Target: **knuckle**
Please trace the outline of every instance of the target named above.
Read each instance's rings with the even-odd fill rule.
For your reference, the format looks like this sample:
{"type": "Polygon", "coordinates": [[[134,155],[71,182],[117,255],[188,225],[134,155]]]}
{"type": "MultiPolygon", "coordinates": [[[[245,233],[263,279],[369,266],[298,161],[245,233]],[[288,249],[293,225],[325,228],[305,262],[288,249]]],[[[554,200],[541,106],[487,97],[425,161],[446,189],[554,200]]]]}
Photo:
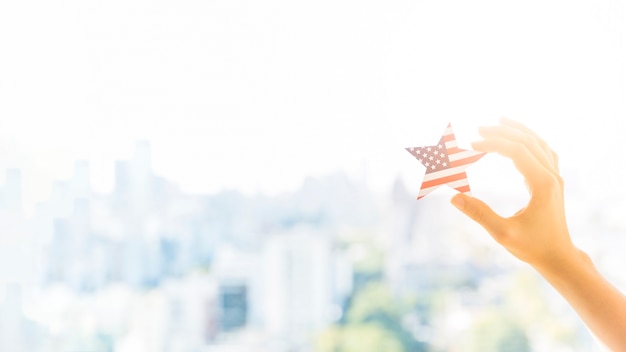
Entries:
{"type": "Polygon", "coordinates": [[[564,182],[563,177],[559,174],[555,174],[557,173],[553,174],[553,178],[557,184],[562,184],[564,182]]]}
{"type": "Polygon", "coordinates": [[[563,177],[559,175],[555,175],[556,180],[557,180],[558,185],[562,190],[564,187],[564,181],[563,177]]]}
{"type": "Polygon", "coordinates": [[[540,194],[547,196],[551,194],[556,190],[562,190],[564,182],[561,176],[550,173],[546,175],[539,180],[538,189],[540,194]]]}
{"type": "Polygon", "coordinates": [[[548,174],[550,175],[544,178],[545,182],[545,186],[549,189],[553,189],[559,185],[559,182],[556,176],[552,174],[548,174]]]}

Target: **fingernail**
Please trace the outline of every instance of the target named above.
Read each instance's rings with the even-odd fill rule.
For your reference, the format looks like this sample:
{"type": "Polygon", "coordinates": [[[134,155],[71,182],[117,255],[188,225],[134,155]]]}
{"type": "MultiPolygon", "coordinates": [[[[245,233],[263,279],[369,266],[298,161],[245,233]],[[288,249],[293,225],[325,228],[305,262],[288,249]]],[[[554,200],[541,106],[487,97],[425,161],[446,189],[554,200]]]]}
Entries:
{"type": "Polygon", "coordinates": [[[456,208],[461,209],[465,206],[465,201],[462,195],[460,194],[456,194],[451,200],[451,202],[456,208]]]}

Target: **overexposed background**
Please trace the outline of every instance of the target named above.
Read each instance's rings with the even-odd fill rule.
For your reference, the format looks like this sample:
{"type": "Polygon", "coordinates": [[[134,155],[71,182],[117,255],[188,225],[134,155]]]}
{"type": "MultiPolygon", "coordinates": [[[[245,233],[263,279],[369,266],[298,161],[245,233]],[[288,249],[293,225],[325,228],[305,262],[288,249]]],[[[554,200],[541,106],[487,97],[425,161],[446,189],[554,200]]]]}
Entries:
{"type": "MultiPolygon", "coordinates": [[[[37,0],[0,2],[0,285],[0,347],[26,346],[28,341],[41,341],[41,351],[241,351],[264,340],[264,351],[328,351],[334,340],[378,336],[384,342],[390,332],[412,333],[410,340],[442,348],[473,341],[473,350],[490,351],[479,341],[508,341],[510,350],[524,351],[524,340],[539,350],[578,351],[595,347],[579,321],[558,296],[529,270],[496,246],[483,231],[446,204],[451,190],[442,188],[415,204],[424,168],[403,148],[436,143],[450,121],[461,147],[469,148],[481,125],[496,124],[500,115],[521,121],[538,132],[558,152],[566,184],[572,237],[596,259],[599,268],[621,288],[626,288],[624,268],[626,171],[622,141],[626,128],[626,3],[614,0],[498,2],[494,1],[352,0],[301,2],[279,0],[257,1],[37,0]],[[417,304],[394,312],[395,329],[381,331],[362,326],[368,302],[400,302],[386,295],[386,288],[395,295],[418,295],[417,304]],[[236,317],[241,304],[250,310],[243,326],[224,326],[216,301],[230,299],[236,317]],[[469,288],[438,281],[441,272],[472,281],[469,288]],[[289,321],[338,323],[289,331],[289,321]],[[319,346],[299,349],[312,331],[321,335],[319,346]],[[359,280],[378,282],[384,285],[367,292],[358,286],[359,280]],[[83,291],[82,282],[99,283],[83,291]],[[501,324],[503,311],[513,320],[501,324]],[[16,212],[9,204],[19,204],[24,213],[16,212]],[[372,240],[373,249],[360,242],[372,240]]],[[[473,192],[506,215],[524,204],[524,184],[509,161],[489,154],[467,170],[473,192]]]]}
{"type": "Polygon", "coordinates": [[[0,13],[0,86],[1,148],[0,167],[24,167],[26,204],[48,197],[51,179],[69,177],[74,159],[92,160],[94,188],[104,191],[112,189],[113,160],[130,155],[135,139],[144,138],[152,141],[155,170],[192,192],[212,192],[226,187],[251,192],[279,192],[297,188],[305,176],[343,170],[366,176],[373,187],[386,190],[398,173],[418,183],[419,171],[401,148],[435,141],[449,120],[454,124],[460,143],[473,141],[478,125],[495,123],[502,114],[529,124],[548,140],[561,155],[565,165],[603,189],[625,191],[620,181],[624,175],[619,139],[623,132],[626,106],[626,26],[624,4],[618,1],[529,1],[517,4],[498,1],[321,1],[312,3],[284,1],[61,1],[3,2],[0,13]]]}

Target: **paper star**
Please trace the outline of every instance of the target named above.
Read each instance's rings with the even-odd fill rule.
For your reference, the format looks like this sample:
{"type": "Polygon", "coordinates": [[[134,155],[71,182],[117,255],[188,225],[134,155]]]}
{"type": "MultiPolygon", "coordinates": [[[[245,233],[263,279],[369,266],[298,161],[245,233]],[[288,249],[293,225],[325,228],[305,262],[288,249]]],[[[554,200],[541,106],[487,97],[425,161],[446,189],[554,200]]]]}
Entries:
{"type": "Polygon", "coordinates": [[[417,199],[420,199],[440,186],[445,184],[462,193],[470,194],[470,189],[465,169],[470,165],[480,159],[485,153],[458,148],[456,139],[452,130],[451,124],[449,123],[437,145],[431,146],[404,148],[420,161],[426,167],[426,172],[417,199]]]}

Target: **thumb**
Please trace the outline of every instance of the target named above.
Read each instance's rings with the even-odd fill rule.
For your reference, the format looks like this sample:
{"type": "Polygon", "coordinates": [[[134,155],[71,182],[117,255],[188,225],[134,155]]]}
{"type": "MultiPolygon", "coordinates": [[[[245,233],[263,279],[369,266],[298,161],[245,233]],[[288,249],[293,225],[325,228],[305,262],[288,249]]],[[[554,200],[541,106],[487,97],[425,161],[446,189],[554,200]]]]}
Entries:
{"type": "Polygon", "coordinates": [[[480,200],[464,194],[460,193],[454,196],[451,200],[451,202],[454,206],[487,230],[491,235],[499,234],[503,226],[504,219],[498,215],[486,204],[480,200]]]}

